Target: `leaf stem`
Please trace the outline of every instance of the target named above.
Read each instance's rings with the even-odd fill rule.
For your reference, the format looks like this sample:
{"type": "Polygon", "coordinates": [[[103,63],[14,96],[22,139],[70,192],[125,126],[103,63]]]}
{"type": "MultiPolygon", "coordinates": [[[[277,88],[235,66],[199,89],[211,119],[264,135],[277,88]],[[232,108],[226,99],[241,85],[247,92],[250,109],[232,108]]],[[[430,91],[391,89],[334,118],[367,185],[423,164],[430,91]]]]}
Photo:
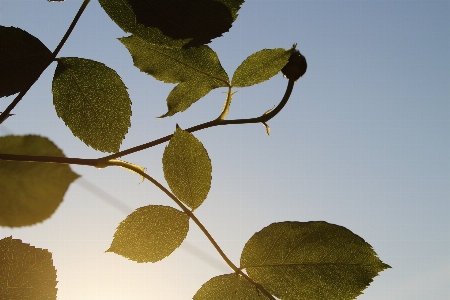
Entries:
{"type": "Polygon", "coordinates": [[[232,262],[226,255],[211,235],[203,225],[189,208],[184,205],[177,197],[152,177],[146,173],[138,167],[122,161],[116,160],[111,160],[106,163],[106,166],[117,166],[128,169],[138,174],[151,182],[155,185],[173,200],[197,225],[205,235],[228,265],[232,268],[234,272],[239,274],[248,280],[252,284],[256,286],[261,292],[271,299],[275,300],[275,298],[258,283],[253,280],[232,262]]]}
{"type": "Polygon", "coordinates": [[[89,4],[90,0],[84,0],[72,22],[59,44],[53,52],[51,57],[48,63],[42,70],[39,74],[27,87],[23,89],[9,105],[0,115],[0,124],[2,124],[8,117],[10,113],[15,107],[23,98],[24,96],[33,85],[37,81],[40,76],[45,70],[55,59],[57,55],[67,40],[86,7],[89,4]]]}

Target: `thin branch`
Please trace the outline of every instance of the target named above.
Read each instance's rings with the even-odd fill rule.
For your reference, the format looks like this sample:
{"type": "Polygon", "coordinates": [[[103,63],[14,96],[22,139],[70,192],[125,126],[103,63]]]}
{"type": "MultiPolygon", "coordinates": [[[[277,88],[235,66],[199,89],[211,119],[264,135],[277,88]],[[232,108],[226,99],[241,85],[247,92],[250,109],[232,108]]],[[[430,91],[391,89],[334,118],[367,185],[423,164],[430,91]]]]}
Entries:
{"type": "Polygon", "coordinates": [[[18,103],[22,100],[24,96],[33,85],[37,81],[40,76],[45,70],[54,60],[72,32],[81,15],[91,0],[84,0],[72,22],[56,49],[53,51],[48,63],[34,80],[26,87],[22,90],[4,111],[0,115],[0,125],[9,117],[10,113],[18,103]]]}
{"type": "Polygon", "coordinates": [[[86,165],[91,166],[98,167],[99,163],[99,159],[93,159],[71,158],[64,157],[42,156],[21,155],[13,154],[0,154],[0,160],[18,161],[25,162],[39,162],[52,163],[67,164],[86,165]]]}
{"type": "MultiPolygon", "coordinates": [[[[110,160],[114,159],[149,148],[165,142],[169,141],[172,136],[171,134],[148,143],[137,146],[111,155],[96,159],[69,158],[65,157],[35,156],[7,154],[0,154],[0,160],[24,161],[27,162],[44,162],[68,164],[87,165],[98,167],[102,167],[110,160]]],[[[200,130],[221,125],[256,123],[265,123],[277,115],[286,104],[292,92],[295,81],[289,80],[285,93],[281,101],[274,109],[264,114],[259,117],[246,119],[224,120],[217,119],[191,127],[185,130],[191,133],[200,130]]]]}
{"type": "Polygon", "coordinates": [[[236,273],[238,273],[245,278],[252,284],[254,285],[264,294],[270,299],[275,300],[275,298],[258,283],[253,280],[232,262],[226,255],[214,239],[203,225],[197,218],[189,208],[184,205],[177,197],[163,186],[156,180],[152,177],[143,171],[138,167],[119,160],[111,160],[107,162],[106,166],[117,166],[128,169],[138,174],[151,182],[155,185],[174,201],[197,225],[205,235],[212,244],[219,254],[232,269],[236,273]]]}
{"type": "MultiPolygon", "coordinates": [[[[200,130],[216,126],[222,125],[237,124],[256,123],[260,123],[267,122],[278,114],[287,102],[292,92],[295,81],[293,80],[289,80],[285,93],[282,99],[278,105],[274,109],[269,112],[264,114],[260,117],[245,119],[225,120],[217,119],[201,124],[191,127],[185,130],[191,133],[200,130]]],[[[152,147],[165,142],[169,141],[172,136],[172,134],[153,141],[118,152],[101,158],[103,160],[107,160],[114,159],[130,154],[152,147]]]]}

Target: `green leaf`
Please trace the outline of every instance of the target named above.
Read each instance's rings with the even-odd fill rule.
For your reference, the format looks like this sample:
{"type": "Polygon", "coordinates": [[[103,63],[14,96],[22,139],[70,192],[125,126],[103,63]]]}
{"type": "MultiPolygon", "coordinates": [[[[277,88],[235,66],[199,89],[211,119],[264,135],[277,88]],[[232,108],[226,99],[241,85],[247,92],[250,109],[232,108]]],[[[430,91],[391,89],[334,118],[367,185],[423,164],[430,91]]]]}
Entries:
{"type": "Polygon", "coordinates": [[[19,92],[25,88],[35,80],[38,76],[49,64],[52,57],[52,52],[38,39],[20,28],[0,26],[0,97],[8,96],[19,92]]]}
{"type": "Polygon", "coordinates": [[[206,150],[200,141],[192,134],[177,127],[177,128],[169,143],[166,147],[162,158],[163,166],[164,176],[170,188],[173,192],[181,201],[194,210],[201,205],[206,198],[211,186],[212,172],[212,166],[211,161],[206,150]]]}
{"type": "Polygon", "coordinates": [[[106,252],[113,252],[136,262],[156,262],[170,255],[175,249],[179,247],[185,238],[189,229],[189,217],[183,212],[171,207],[151,205],[136,209],[134,212],[127,216],[127,218],[119,224],[110,247],[106,252]]]}
{"type": "MultiPolygon", "coordinates": [[[[62,201],[65,194],[69,186],[79,175],[71,171],[70,167],[64,164],[29,162],[5,161],[0,159],[0,226],[17,227],[31,225],[41,222],[50,217],[54,212],[62,201]]],[[[33,135],[25,135],[23,136],[10,136],[0,137],[0,153],[7,154],[13,154],[43,156],[51,156],[64,157],[63,152],[54,144],[46,138],[33,135]]]]}
{"type": "Polygon", "coordinates": [[[146,0],[99,0],[101,5],[114,22],[125,31],[144,38],[153,43],[173,47],[183,47],[188,48],[193,46],[197,47],[203,44],[209,43],[212,39],[221,36],[224,32],[228,31],[236,17],[243,0],[201,0],[179,1],[168,0],[164,1],[146,0]]]}
{"type": "Polygon", "coordinates": [[[283,222],[272,224],[253,235],[246,244],[241,256],[241,268],[245,268],[249,276],[264,287],[275,296],[281,299],[300,299],[304,300],[327,299],[354,299],[370,284],[378,273],[390,267],[382,262],[368,243],[344,227],[323,222],[283,222]]]}
{"type": "Polygon", "coordinates": [[[259,291],[254,286],[241,276],[233,273],[231,274],[227,274],[214,277],[204,284],[202,286],[193,297],[193,300],[214,300],[218,299],[227,300],[260,300],[269,299],[259,291]]]}
{"type": "Polygon", "coordinates": [[[53,266],[52,255],[48,250],[37,248],[24,243],[20,240],[7,237],[0,240],[0,299],[6,299],[37,300],[43,300],[56,299],[57,292],[56,281],[57,276],[55,267],[53,266]]]}
{"type": "Polygon", "coordinates": [[[227,87],[229,80],[227,74],[221,65],[216,53],[212,49],[207,46],[201,46],[197,48],[184,49],[178,48],[170,48],[155,44],[136,36],[131,36],[119,39],[127,48],[131,53],[134,63],[141,71],[153,76],[158,80],[168,83],[184,83],[180,88],[176,87],[169,96],[168,100],[168,112],[163,116],[170,116],[178,112],[184,111],[192,104],[213,89],[221,87],[227,87]],[[182,97],[183,92],[187,93],[187,97],[182,97]]]}
{"type": "Polygon", "coordinates": [[[281,48],[277,48],[275,49],[265,49],[254,53],[244,60],[234,73],[232,81],[232,86],[237,87],[244,87],[257,84],[267,80],[276,75],[287,63],[293,49],[288,50],[281,48]]]}
{"type": "Polygon", "coordinates": [[[131,108],[131,102],[125,85],[115,71],[98,62],[74,57],[75,58],[58,58],[58,65],[55,71],[52,88],[54,104],[57,114],[65,123],[76,137],[92,148],[105,152],[117,152],[130,126],[131,108]]]}

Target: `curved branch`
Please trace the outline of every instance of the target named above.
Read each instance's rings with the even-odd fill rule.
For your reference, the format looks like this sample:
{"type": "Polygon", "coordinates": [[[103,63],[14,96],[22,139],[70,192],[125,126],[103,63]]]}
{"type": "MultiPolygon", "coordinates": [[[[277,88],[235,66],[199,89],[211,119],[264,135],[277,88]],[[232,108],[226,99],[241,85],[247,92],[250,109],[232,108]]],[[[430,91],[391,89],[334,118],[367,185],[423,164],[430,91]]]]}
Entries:
{"type": "MultiPolygon", "coordinates": [[[[69,158],[63,157],[37,156],[6,154],[0,154],[0,160],[24,161],[27,162],[44,162],[68,164],[87,165],[98,167],[103,167],[110,160],[114,159],[149,148],[168,141],[173,135],[171,134],[148,143],[144,144],[100,158],[96,159],[69,158]]],[[[272,110],[260,116],[260,117],[244,119],[226,120],[217,119],[191,127],[185,130],[191,133],[200,130],[221,125],[256,123],[265,123],[277,115],[286,104],[292,92],[295,81],[289,80],[284,96],[278,105],[272,110]]]]}
{"type": "Polygon", "coordinates": [[[197,225],[205,235],[228,265],[232,268],[234,272],[239,274],[248,280],[252,284],[255,286],[264,294],[270,299],[275,300],[275,298],[258,283],[253,280],[232,262],[226,255],[211,235],[203,225],[197,218],[189,208],[184,205],[177,197],[163,186],[156,180],[141,169],[128,163],[118,160],[109,160],[104,166],[118,166],[129,170],[138,174],[151,182],[155,185],[174,201],[197,225]]]}
{"type": "MultiPolygon", "coordinates": [[[[208,122],[191,127],[184,130],[191,133],[193,132],[211,127],[222,125],[237,124],[256,123],[260,123],[267,122],[278,114],[288,101],[290,96],[292,92],[295,81],[293,80],[289,80],[285,93],[282,99],[278,105],[272,110],[264,114],[259,117],[246,119],[224,120],[219,118],[208,122]]],[[[172,134],[153,141],[118,152],[104,157],[99,159],[103,160],[107,160],[114,159],[130,154],[152,147],[170,140],[172,134]]]]}
{"type": "Polygon", "coordinates": [[[0,125],[10,116],[10,113],[14,108],[22,99],[23,97],[38,79],[45,70],[55,59],[57,55],[67,40],[86,7],[89,4],[90,0],[84,0],[72,22],[68,29],[55,50],[53,52],[51,58],[49,58],[49,62],[41,72],[27,87],[23,89],[9,105],[0,115],[0,125]]]}

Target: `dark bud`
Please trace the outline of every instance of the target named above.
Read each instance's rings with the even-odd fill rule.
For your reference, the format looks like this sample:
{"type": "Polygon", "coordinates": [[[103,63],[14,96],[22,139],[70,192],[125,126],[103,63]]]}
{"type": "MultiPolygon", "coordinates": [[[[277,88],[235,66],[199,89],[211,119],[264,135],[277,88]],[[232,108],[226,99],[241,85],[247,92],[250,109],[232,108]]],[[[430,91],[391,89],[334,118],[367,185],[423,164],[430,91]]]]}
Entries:
{"type": "Polygon", "coordinates": [[[294,49],[291,51],[293,51],[289,59],[287,64],[281,70],[285,78],[289,78],[287,79],[292,80],[298,81],[297,80],[304,75],[307,69],[307,63],[305,58],[298,50],[294,49]]]}

